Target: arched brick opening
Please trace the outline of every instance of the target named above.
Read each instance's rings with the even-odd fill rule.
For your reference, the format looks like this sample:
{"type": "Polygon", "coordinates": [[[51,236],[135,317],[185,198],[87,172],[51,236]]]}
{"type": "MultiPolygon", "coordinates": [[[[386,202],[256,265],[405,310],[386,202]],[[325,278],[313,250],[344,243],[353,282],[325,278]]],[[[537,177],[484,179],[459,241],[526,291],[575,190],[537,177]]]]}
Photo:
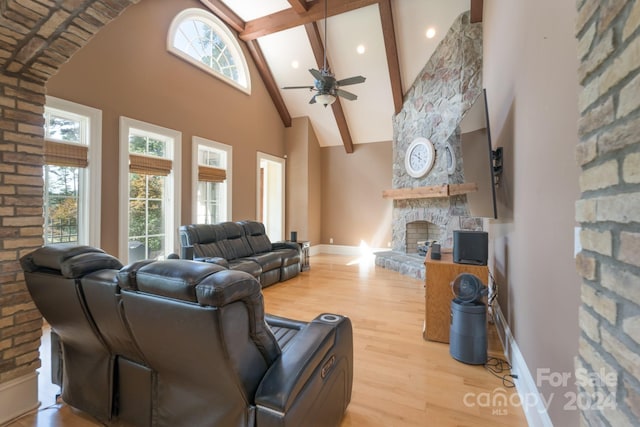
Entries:
{"type": "Polygon", "coordinates": [[[35,371],[40,365],[39,353],[42,319],[27,292],[19,262],[20,257],[42,245],[43,166],[43,117],[45,98],[45,87],[47,80],[104,26],[117,17],[128,7],[140,0],[69,0],[41,3],[34,0],[9,0],[3,2],[0,11],[0,278],[0,387],[10,396],[17,396],[13,403],[0,396],[0,423],[37,405],[37,395],[35,400],[23,397],[33,395],[28,389],[35,383],[35,371]]]}

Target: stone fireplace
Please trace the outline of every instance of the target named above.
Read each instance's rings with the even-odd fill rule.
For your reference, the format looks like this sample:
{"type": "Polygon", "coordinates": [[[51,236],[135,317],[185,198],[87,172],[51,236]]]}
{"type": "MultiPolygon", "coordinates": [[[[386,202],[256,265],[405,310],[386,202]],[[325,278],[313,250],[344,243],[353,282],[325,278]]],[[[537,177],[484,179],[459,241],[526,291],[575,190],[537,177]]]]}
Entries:
{"type": "MultiPolygon", "coordinates": [[[[393,176],[392,189],[405,189],[465,183],[462,168],[461,129],[460,124],[463,117],[482,93],[482,23],[470,24],[468,11],[457,18],[405,96],[403,108],[394,118],[393,161],[393,176]],[[429,139],[435,147],[435,161],[432,169],[423,177],[416,179],[407,173],[404,166],[406,152],[412,141],[419,136],[429,139]],[[448,150],[454,155],[449,157],[445,154],[448,150]]],[[[393,198],[392,251],[377,253],[376,264],[419,278],[424,278],[424,257],[417,252],[417,240],[437,241],[445,248],[452,246],[454,229],[483,230],[483,219],[470,217],[465,194],[427,198],[393,198]]]]}

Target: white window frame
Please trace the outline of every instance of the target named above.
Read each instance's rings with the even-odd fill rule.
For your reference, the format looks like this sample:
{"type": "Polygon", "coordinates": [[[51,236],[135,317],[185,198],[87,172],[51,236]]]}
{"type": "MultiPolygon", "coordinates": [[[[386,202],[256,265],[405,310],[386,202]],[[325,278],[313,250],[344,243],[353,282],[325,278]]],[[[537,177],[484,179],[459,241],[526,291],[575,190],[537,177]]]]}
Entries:
{"type": "Polygon", "coordinates": [[[224,22],[214,15],[202,9],[194,8],[190,8],[184,10],[176,15],[172,21],[169,30],[167,38],[167,50],[171,53],[206,72],[249,95],[251,94],[251,80],[247,61],[243,51],[235,36],[224,22]],[[240,81],[236,81],[230,78],[199,61],[174,46],[174,41],[178,29],[181,23],[188,19],[197,19],[203,21],[211,26],[212,30],[218,34],[228,48],[236,63],[240,81]]]}
{"type": "Polygon", "coordinates": [[[226,212],[226,221],[230,221],[232,217],[232,198],[233,182],[232,178],[233,150],[232,146],[217,142],[193,135],[192,140],[192,198],[192,223],[196,224],[198,220],[197,215],[198,201],[197,190],[198,182],[199,146],[203,146],[226,152],[226,212]]]}
{"type": "Polygon", "coordinates": [[[182,132],[126,117],[121,116],[119,142],[120,153],[119,194],[119,258],[125,262],[129,262],[128,257],[129,205],[129,136],[132,129],[139,133],[158,139],[167,141],[167,159],[172,160],[172,172],[166,177],[167,193],[165,197],[169,199],[166,207],[165,228],[166,238],[165,257],[170,252],[179,253],[177,230],[180,224],[181,216],[181,148],[182,132]]]}
{"type": "MultiPolygon", "coordinates": [[[[280,235],[269,235],[270,227],[268,218],[263,219],[269,238],[274,241],[284,240],[285,236],[286,198],[286,159],[258,151],[256,157],[257,161],[256,166],[256,218],[260,218],[261,214],[260,210],[261,204],[261,193],[260,195],[261,181],[260,173],[263,160],[280,165],[281,171],[279,190],[281,195],[277,209],[280,213],[280,223],[278,226],[280,230],[280,235]]],[[[268,187],[269,187],[273,190],[276,186],[272,186],[266,181],[268,187]]],[[[268,191],[265,191],[264,196],[269,197],[268,191]]]]}
{"type": "Polygon", "coordinates": [[[45,99],[45,109],[58,112],[64,115],[76,118],[80,121],[86,121],[85,133],[83,137],[87,141],[88,149],[88,165],[84,173],[84,185],[80,185],[79,194],[80,199],[85,201],[78,206],[80,223],[78,227],[79,235],[78,243],[97,247],[101,247],[101,169],[102,139],[102,111],[91,107],[47,95],[45,99]]]}

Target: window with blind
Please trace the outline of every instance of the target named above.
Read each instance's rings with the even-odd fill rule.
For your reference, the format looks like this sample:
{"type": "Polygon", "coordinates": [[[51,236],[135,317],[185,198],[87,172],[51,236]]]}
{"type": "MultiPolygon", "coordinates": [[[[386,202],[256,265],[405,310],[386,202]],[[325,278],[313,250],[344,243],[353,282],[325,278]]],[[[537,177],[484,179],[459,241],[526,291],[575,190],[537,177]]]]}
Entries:
{"type": "Polygon", "coordinates": [[[121,240],[120,257],[126,258],[129,263],[144,259],[162,259],[172,252],[177,252],[175,233],[179,225],[180,142],[181,138],[180,132],[127,118],[121,116],[120,125],[121,175],[121,240]]]}
{"type": "Polygon", "coordinates": [[[43,179],[44,177],[43,234],[45,244],[71,242],[100,246],[100,182],[101,166],[100,162],[101,142],[101,111],[89,107],[52,97],[46,97],[44,133],[45,137],[43,179]]]}
{"type": "Polygon", "coordinates": [[[231,220],[231,180],[232,148],[233,147],[198,137],[193,137],[193,164],[198,166],[193,169],[193,182],[197,182],[192,199],[195,203],[194,210],[194,222],[211,224],[231,220]]]}

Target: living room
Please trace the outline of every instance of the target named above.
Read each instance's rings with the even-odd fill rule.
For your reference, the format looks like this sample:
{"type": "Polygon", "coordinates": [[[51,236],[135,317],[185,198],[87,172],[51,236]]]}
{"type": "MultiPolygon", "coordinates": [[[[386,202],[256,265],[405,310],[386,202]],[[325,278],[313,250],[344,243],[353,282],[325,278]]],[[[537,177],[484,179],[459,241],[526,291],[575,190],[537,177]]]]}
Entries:
{"type": "MultiPolygon", "coordinates": [[[[499,218],[488,225],[491,241],[490,267],[499,286],[498,302],[536,391],[551,400],[548,412],[530,422],[576,425],[581,416],[595,425],[600,419],[631,421],[638,416],[638,374],[630,366],[637,349],[637,294],[632,285],[638,276],[637,239],[637,173],[632,172],[639,141],[629,140],[639,113],[632,102],[620,96],[626,112],[614,116],[614,103],[608,98],[625,90],[638,93],[632,82],[638,71],[638,55],[615,62],[637,39],[636,2],[611,2],[579,1],[577,6],[550,1],[534,3],[485,0],[483,18],[484,47],[483,86],[488,89],[494,147],[504,147],[504,175],[498,192],[499,218]],[[570,373],[587,364],[594,373],[603,366],[618,373],[621,390],[615,408],[599,411],[566,410],[562,394],[576,390],[574,380],[560,388],[536,375],[542,372],[570,373]],[[583,253],[576,258],[576,228],[580,225],[583,253]],[[613,196],[626,193],[628,204],[614,204],[613,196]],[[613,83],[593,89],[601,74],[613,83]],[[608,169],[619,163],[620,171],[611,179],[608,169]],[[606,142],[609,130],[619,145],[606,142]],[[617,276],[614,270],[628,270],[628,276],[617,276]],[[626,213],[607,216],[602,209],[626,213]],[[595,199],[603,203],[596,215],[595,199]],[[608,28],[621,28],[622,35],[614,32],[608,28]]],[[[44,86],[15,78],[25,71],[3,59],[4,116],[2,164],[29,165],[14,153],[33,153],[41,142],[27,125],[12,126],[22,118],[10,114],[14,94],[31,105],[44,104],[44,94],[102,110],[102,169],[100,246],[110,254],[122,254],[122,243],[118,237],[120,210],[118,178],[121,160],[118,146],[121,115],[182,132],[181,170],[192,171],[192,136],[233,146],[232,220],[256,218],[257,151],[281,158],[289,155],[287,139],[292,131],[313,134],[306,119],[295,119],[293,129],[284,127],[253,62],[248,61],[252,84],[251,96],[206,75],[166,51],[166,30],[176,14],[186,7],[203,8],[199,1],[153,2],[143,0],[132,6],[106,26],[53,73],[44,86]]],[[[331,252],[333,247],[359,247],[363,241],[371,248],[387,247],[392,238],[392,204],[380,196],[392,183],[392,140],[357,145],[350,155],[341,146],[319,147],[312,143],[307,188],[309,213],[301,220],[288,209],[286,231],[296,230],[319,251],[331,252]]],[[[3,166],[2,226],[3,240],[2,331],[14,326],[15,316],[27,304],[16,259],[38,245],[20,227],[31,228],[28,210],[15,201],[25,172],[14,166],[3,166]]],[[[181,174],[180,222],[189,223],[193,217],[192,173],[181,174]]],[[[0,383],[35,369],[36,362],[16,367],[14,358],[0,368],[0,383]]],[[[24,41],[3,57],[19,63],[29,45],[24,41]]],[[[4,28],[10,28],[11,13],[3,10],[4,28]]],[[[300,178],[287,175],[288,184],[300,178]]]]}

